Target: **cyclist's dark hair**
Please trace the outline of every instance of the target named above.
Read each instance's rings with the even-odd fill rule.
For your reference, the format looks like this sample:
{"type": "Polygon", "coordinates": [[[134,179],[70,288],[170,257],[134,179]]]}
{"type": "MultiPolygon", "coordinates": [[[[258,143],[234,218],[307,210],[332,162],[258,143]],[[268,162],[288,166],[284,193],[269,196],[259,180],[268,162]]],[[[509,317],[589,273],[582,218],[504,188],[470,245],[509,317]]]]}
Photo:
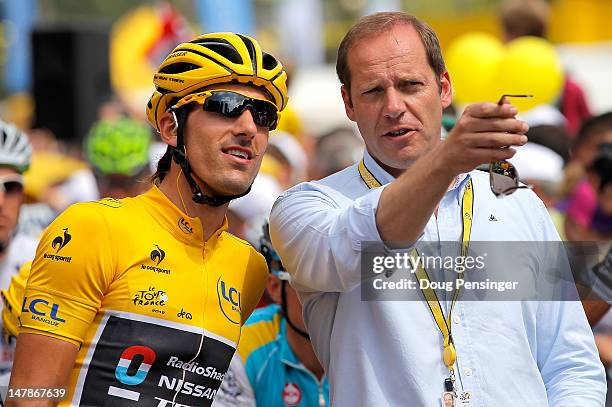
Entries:
{"type": "Polygon", "coordinates": [[[155,173],[150,176],[150,181],[158,185],[163,180],[169,171],[171,166],[172,158],[171,146],[168,146],[164,154],[158,162],[157,167],[155,173]]]}

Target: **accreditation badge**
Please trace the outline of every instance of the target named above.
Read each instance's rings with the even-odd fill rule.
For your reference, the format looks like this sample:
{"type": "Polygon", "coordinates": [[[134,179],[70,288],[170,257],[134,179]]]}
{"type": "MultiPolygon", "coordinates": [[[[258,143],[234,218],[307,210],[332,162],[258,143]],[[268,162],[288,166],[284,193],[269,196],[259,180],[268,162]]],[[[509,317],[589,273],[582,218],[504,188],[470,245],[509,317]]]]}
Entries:
{"type": "Polygon", "coordinates": [[[456,398],[454,392],[448,391],[446,391],[442,393],[441,400],[441,406],[444,407],[456,407],[456,398]]]}

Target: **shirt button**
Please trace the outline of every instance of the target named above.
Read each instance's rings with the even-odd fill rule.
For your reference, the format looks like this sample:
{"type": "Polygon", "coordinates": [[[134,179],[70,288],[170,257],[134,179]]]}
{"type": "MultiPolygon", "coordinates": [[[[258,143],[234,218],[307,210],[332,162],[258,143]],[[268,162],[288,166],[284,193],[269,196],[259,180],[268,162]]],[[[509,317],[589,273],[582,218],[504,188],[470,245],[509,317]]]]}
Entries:
{"type": "Polygon", "coordinates": [[[464,371],[465,375],[469,377],[470,376],[472,375],[472,369],[468,368],[467,367],[464,371]]]}
{"type": "Polygon", "coordinates": [[[456,314],[453,318],[454,323],[458,324],[459,322],[460,324],[460,320],[461,320],[459,316],[457,315],[456,314]]]}

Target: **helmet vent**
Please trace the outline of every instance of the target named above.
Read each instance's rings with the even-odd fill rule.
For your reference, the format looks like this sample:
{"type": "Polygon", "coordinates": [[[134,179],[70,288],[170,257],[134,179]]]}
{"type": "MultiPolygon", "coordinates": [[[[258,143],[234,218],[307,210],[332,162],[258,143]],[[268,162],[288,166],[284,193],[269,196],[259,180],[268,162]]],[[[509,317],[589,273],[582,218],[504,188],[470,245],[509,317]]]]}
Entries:
{"type": "Polygon", "coordinates": [[[265,52],[261,54],[263,55],[262,64],[263,68],[267,70],[271,70],[275,68],[278,64],[278,63],[277,59],[273,56],[265,52]]]}
{"type": "Polygon", "coordinates": [[[239,38],[240,37],[244,43],[248,51],[252,64],[252,66],[255,73],[256,71],[256,54],[255,47],[250,39],[242,35],[238,34],[237,34],[239,38]]]}
{"type": "Polygon", "coordinates": [[[224,57],[233,63],[242,65],[243,61],[239,53],[235,50],[233,46],[229,45],[221,44],[203,44],[204,47],[224,57]]]}
{"type": "Polygon", "coordinates": [[[191,42],[198,45],[199,45],[208,49],[222,56],[227,59],[233,63],[238,64],[242,64],[243,62],[242,58],[235,48],[227,40],[219,38],[203,38],[201,39],[197,39],[191,42]]]}
{"type": "Polygon", "coordinates": [[[181,62],[177,62],[166,66],[159,70],[159,73],[168,74],[176,74],[181,73],[200,68],[200,66],[190,63],[181,62]]]}

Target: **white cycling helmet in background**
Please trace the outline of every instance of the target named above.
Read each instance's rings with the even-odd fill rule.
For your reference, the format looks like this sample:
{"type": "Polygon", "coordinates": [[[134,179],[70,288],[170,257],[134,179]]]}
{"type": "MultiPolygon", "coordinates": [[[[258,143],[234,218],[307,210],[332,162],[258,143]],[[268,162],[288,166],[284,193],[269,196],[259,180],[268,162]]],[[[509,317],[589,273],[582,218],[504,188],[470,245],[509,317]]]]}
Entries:
{"type": "Polygon", "coordinates": [[[6,166],[14,168],[19,172],[22,173],[29,168],[32,151],[31,146],[26,135],[14,125],[0,120],[0,166],[6,166]]]}

